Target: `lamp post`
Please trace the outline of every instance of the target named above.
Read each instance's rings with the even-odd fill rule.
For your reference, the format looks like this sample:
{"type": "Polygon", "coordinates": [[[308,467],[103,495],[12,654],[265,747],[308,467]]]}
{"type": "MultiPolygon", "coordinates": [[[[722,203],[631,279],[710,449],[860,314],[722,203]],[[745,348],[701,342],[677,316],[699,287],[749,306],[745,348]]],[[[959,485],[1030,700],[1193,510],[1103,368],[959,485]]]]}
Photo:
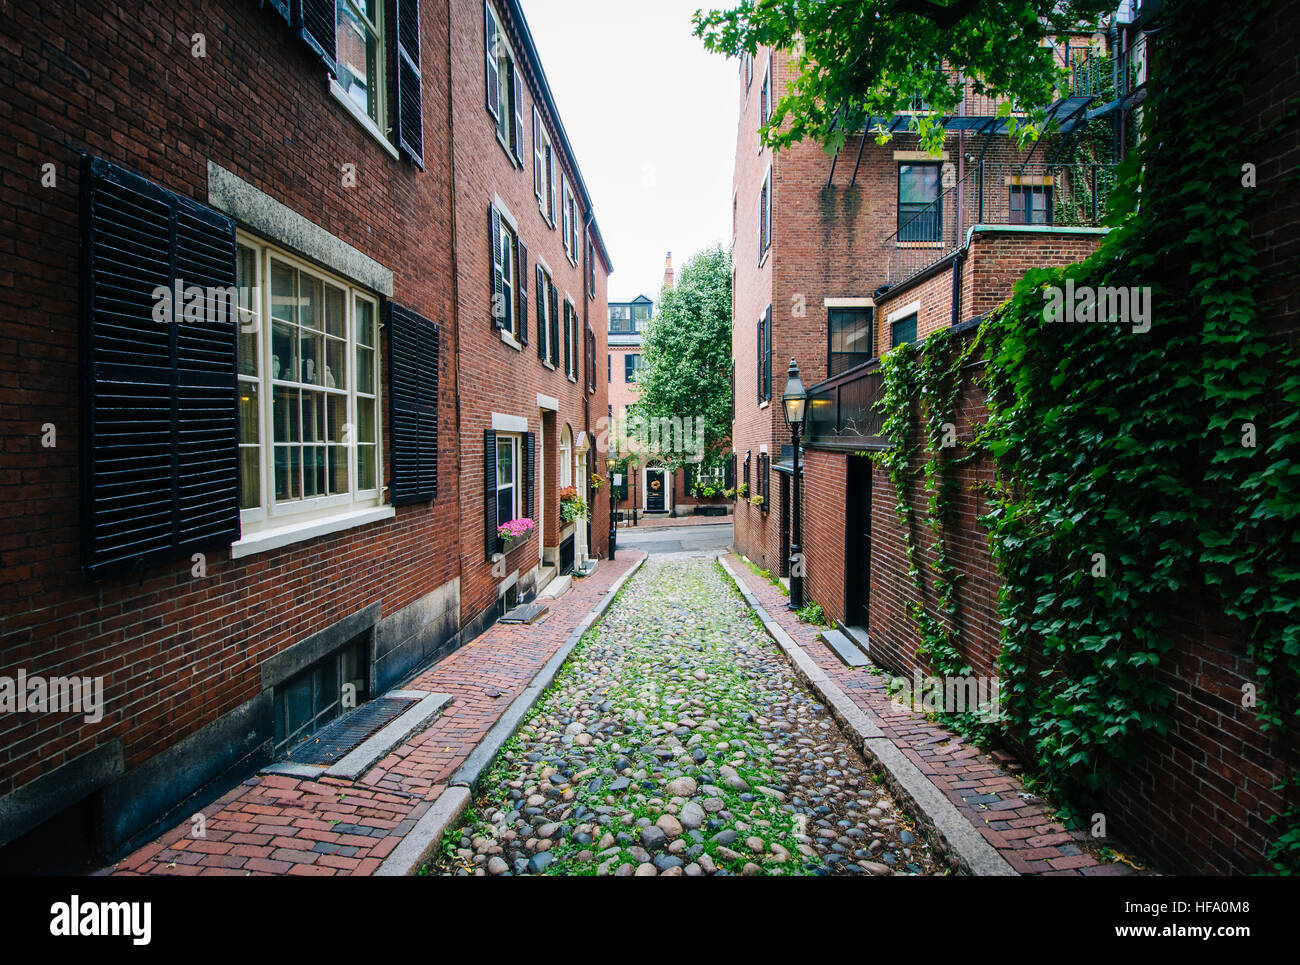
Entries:
{"type": "Polygon", "coordinates": [[[792,523],[790,554],[790,609],[800,609],[804,604],[801,546],[800,453],[800,436],[806,413],[807,394],[800,378],[797,362],[792,358],[788,371],[788,378],[782,398],[785,417],[793,436],[792,523]]]}
{"type": "Polygon", "coordinates": [[[617,534],[614,477],[614,471],[616,464],[616,459],[611,456],[607,458],[607,483],[609,491],[609,529],[608,533],[609,551],[609,560],[615,560],[617,534]]]}

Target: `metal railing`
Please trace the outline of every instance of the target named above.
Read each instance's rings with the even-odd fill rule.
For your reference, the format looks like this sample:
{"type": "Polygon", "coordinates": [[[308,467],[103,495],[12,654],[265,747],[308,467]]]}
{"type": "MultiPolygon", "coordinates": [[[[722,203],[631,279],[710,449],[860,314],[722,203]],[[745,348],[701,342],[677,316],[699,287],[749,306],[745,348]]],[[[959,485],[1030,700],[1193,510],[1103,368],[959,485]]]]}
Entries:
{"type": "Polygon", "coordinates": [[[883,414],[878,407],[884,380],[877,359],[811,387],[809,391],[806,441],[857,446],[880,445],[886,442],[883,436],[883,414]]]}
{"type": "MultiPolygon", "coordinates": [[[[935,201],[922,205],[900,205],[898,229],[881,242],[887,262],[886,284],[896,285],[938,263],[964,245],[966,231],[973,225],[1032,225],[1065,227],[1098,226],[1105,217],[1107,204],[1115,184],[1115,164],[1030,164],[981,161],[973,164],[962,178],[951,181],[935,201]]],[[[944,163],[944,180],[952,178],[957,166],[944,163]]]]}

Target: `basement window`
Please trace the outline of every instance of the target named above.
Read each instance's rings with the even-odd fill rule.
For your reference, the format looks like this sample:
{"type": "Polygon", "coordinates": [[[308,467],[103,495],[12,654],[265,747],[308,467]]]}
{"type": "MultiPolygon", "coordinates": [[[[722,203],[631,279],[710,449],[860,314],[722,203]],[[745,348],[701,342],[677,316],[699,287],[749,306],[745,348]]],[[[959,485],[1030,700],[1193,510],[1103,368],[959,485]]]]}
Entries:
{"type": "Polygon", "coordinates": [[[279,758],[297,744],[309,738],[323,726],[367,699],[367,659],[369,635],[368,631],[274,689],[274,754],[279,758]]]}

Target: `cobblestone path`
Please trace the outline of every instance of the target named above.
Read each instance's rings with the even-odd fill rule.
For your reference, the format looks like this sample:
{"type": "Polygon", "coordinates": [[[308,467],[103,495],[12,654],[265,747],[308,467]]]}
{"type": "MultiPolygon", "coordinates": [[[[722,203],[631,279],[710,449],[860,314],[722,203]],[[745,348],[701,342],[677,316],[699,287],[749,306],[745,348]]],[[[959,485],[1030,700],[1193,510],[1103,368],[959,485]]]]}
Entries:
{"type": "Polygon", "coordinates": [[[463,825],[447,834],[433,874],[707,875],[810,874],[904,875],[946,873],[814,695],[801,683],[714,559],[660,560],[650,559],[574,652],[552,686],[482,779],[463,825]]]}

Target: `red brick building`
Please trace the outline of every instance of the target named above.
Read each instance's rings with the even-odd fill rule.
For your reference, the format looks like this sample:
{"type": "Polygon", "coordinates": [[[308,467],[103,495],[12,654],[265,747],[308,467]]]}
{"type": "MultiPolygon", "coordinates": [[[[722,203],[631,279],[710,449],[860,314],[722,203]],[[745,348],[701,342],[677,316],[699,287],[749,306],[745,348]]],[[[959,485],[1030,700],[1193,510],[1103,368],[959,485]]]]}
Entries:
{"type": "MultiPolygon", "coordinates": [[[[779,408],[787,362],[797,358],[808,393],[808,421],[802,455],[802,539],[806,599],[821,604],[848,646],[868,651],[875,664],[902,676],[933,673],[910,609],[917,595],[889,476],[868,455],[891,444],[881,433],[879,354],[948,326],[971,334],[983,316],[1003,301],[1027,268],[1077,262],[1094,250],[1100,236],[1093,205],[1103,210],[1110,176],[1100,157],[1069,157],[1078,94],[1093,109],[1111,99],[1114,156],[1131,143],[1147,70],[1147,40],[1140,23],[1118,23],[1092,70],[1084,53],[1071,90],[1054,106],[1066,135],[1019,155],[998,135],[988,109],[969,98],[956,118],[946,118],[945,158],[921,158],[902,137],[883,148],[852,136],[833,160],[808,144],[772,157],[754,133],[769,105],[770,53],[741,64],[741,119],[736,168],[735,304],[736,446],[742,481],[769,498],[764,506],[737,505],[737,549],[773,572],[788,573],[790,437],[779,408]],[[1120,89],[1098,90],[1093,84],[1113,57],[1120,89]]],[[[1239,628],[1194,600],[1169,629],[1173,645],[1158,674],[1173,696],[1170,732],[1119,773],[1101,795],[1111,829],[1169,870],[1194,873],[1255,873],[1264,867],[1272,816],[1281,810],[1286,747],[1234,698],[1256,677],[1239,628]]],[[[960,652],[980,678],[998,676],[1000,580],[980,517],[988,509],[980,487],[993,481],[993,465],[984,457],[961,462],[946,553],[960,575],[960,652]]],[[[1294,203],[1262,212],[1255,225],[1262,266],[1294,263],[1294,203]]],[[[1244,101],[1275,121],[1297,64],[1290,54],[1261,63],[1244,101]]],[[[975,362],[958,395],[953,428],[958,439],[969,439],[986,414],[975,362]]],[[[1294,293],[1281,272],[1267,276],[1263,320],[1282,339],[1295,329],[1286,307],[1294,293]]],[[[923,573],[935,560],[926,525],[930,494],[915,484],[907,497],[917,521],[916,554],[923,573]]],[[[1267,36],[1292,36],[1297,4],[1287,2],[1270,11],[1267,36]]],[[[1293,136],[1259,169],[1277,185],[1293,136]]],[[[933,593],[920,601],[931,620],[947,619],[933,593]]],[[[776,90],[785,80],[784,56],[775,55],[776,90]]]]}
{"type": "MultiPolygon", "coordinates": [[[[599,375],[608,255],[517,2],[246,0],[104,5],[64,0],[5,17],[4,221],[7,270],[1,275],[0,372],[5,396],[0,628],[0,848],[5,867],[79,868],[89,855],[109,856],[183,816],[341,713],[382,693],[467,640],[496,614],[499,599],[533,592],[543,560],[555,566],[578,527],[559,527],[557,487],[593,461],[591,424],[607,408],[599,375]],[[504,303],[488,235],[509,223],[520,241],[513,268],[545,265],[560,350],[539,359],[535,297],[504,303]],[[487,32],[494,18],[509,58],[507,144],[497,146],[487,32]],[[492,573],[489,505],[541,523],[492,573]],[[513,440],[505,467],[515,486],[487,487],[486,438],[494,430],[513,440]],[[542,220],[531,185],[539,145],[549,173],[554,227],[542,220]],[[535,106],[546,135],[528,123],[535,106]]],[[[598,510],[583,553],[602,556],[605,527],[598,510]]]]}

